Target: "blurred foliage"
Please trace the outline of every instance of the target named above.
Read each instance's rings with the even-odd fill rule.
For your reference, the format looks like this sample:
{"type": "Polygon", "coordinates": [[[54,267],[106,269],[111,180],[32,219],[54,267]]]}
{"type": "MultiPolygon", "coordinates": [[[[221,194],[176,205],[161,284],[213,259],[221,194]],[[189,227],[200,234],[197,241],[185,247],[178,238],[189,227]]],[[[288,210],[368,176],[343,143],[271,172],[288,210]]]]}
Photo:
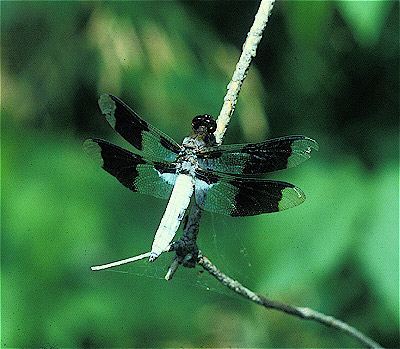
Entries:
{"type": "MultiPolygon", "coordinates": [[[[148,250],[166,202],[131,193],[103,171],[95,167],[81,149],[82,140],[95,135],[126,145],[101,116],[96,103],[99,94],[107,92],[119,96],[144,118],[179,141],[188,133],[192,116],[205,112],[217,116],[244,39],[259,2],[18,2],[1,2],[2,220],[2,347],[358,347],[358,343],[342,333],[279,313],[267,311],[225,291],[205,273],[180,268],[171,283],[162,279],[172,256],[164,255],[155,263],[140,262],[111,271],[91,272],[88,266],[128,257],[148,250]]],[[[344,320],[387,347],[398,347],[399,272],[398,228],[399,6],[397,2],[277,2],[245,83],[224,143],[257,141],[290,134],[304,134],[319,141],[320,151],[300,167],[269,176],[300,185],[309,199],[299,207],[277,214],[235,219],[204,214],[198,245],[221,269],[263,295],[300,306],[306,306],[344,320]]]]}

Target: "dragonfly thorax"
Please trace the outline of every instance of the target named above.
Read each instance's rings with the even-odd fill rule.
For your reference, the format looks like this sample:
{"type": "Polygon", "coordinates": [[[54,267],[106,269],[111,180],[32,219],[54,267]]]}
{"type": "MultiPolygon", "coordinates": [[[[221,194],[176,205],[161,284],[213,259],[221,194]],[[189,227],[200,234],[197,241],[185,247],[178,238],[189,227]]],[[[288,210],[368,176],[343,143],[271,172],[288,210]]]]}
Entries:
{"type": "Polygon", "coordinates": [[[198,165],[197,157],[194,150],[189,148],[190,149],[184,149],[182,154],[179,157],[176,162],[176,168],[178,173],[188,174],[194,177],[196,168],[200,165],[198,165]]]}
{"type": "Polygon", "coordinates": [[[204,139],[204,137],[202,137],[198,134],[193,134],[190,136],[186,137],[183,141],[182,145],[184,148],[184,152],[187,153],[193,152],[197,152],[205,148],[207,145],[204,139]]]}

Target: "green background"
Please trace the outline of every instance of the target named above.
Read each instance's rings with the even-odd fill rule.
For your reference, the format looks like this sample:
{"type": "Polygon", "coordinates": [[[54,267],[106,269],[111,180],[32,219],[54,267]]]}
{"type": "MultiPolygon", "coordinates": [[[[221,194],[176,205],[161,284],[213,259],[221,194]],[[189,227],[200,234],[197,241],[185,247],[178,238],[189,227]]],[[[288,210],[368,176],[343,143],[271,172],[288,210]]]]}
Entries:
{"type": "MultiPolygon", "coordinates": [[[[98,95],[109,92],[120,97],[146,120],[180,142],[189,132],[192,116],[207,113],[217,116],[243,43],[258,6],[258,1],[196,2],[15,2],[1,1],[2,225],[1,235],[2,297],[1,346],[11,347],[358,347],[359,343],[340,332],[255,305],[222,288],[209,274],[181,267],[172,281],[162,280],[173,256],[166,253],[153,264],[143,261],[108,271],[92,272],[88,267],[147,252],[167,202],[130,192],[92,162],[82,150],[82,142],[89,137],[100,137],[132,149],[105,121],[97,106],[98,95]]],[[[223,271],[262,295],[295,305],[308,307],[344,320],[387,347],[398,347],[398,235],[399,7],[397,2],[277,2],[242,90],[224,144],[252,142],[300,133],[319,141],[320,151],[298,167],[267,176],[296,184],[308,195],[305,204],[284,212],[245,218],[231,218],[205,213],[200,226],[199,247],[223,271]]]]}

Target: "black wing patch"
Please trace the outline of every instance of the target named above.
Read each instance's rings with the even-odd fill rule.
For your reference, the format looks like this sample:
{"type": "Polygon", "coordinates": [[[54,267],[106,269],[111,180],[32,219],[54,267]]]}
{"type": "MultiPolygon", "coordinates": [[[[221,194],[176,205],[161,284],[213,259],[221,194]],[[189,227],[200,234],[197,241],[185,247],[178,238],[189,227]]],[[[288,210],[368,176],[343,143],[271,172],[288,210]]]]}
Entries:
{"type": "Polygon", "coordinates": [[[181,146],[170,137],[162,132],[139,117],[131,108],[118,98],[112,95],[105,94],[100,96],[99,101],[99,107],[112,127],[131,144],[137,149],[144,152],[150,157],[154,159],[159,159],[167,161],[174,161],[181,150],[181,146]]]}
{"type": "Polygon", "coordinates": [[[222,146],[213,150],[206,151],[198,153],[198,162],[203,169],[234,174],[249,174],[249,175],[266,173],[293,167],[310,158],[311,150],[313,149],[318,150],[318,145],[316,141],[304,136],[289,136],[287,137],[277,138],[258,143],[254,143],[222,146]]]}
{"type": "Polygon", "coordinates": [[[216,213],[233,216],[249,216],[285,210],[300,204],[305,201],[305,195],[301,189],[289,183],[279,181],[259,179],[252,179],[234,176],[229,176],[219,175],[198,169],[196,173],[195,192],[196,202],[201,209],[216,213]]]}
{"type": "Polygon", "coordinates": [[[132,191],[150,195],[160,198],[167,199],[169,198],[176,179],[176,169],[174,165],[163,162],[151,161],[131,152],[101,139],[89,139],[84,142],[84,149],[94,161],[98,163],[102,168],[115,177],[121,183],[132,191]]]}

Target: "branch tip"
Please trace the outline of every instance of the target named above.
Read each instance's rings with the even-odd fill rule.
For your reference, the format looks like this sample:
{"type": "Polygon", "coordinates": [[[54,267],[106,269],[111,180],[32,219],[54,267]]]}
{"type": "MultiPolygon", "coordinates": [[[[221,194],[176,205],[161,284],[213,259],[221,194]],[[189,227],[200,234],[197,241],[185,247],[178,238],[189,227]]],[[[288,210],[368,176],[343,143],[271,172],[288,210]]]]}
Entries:
{"type": "Polygon", "coordinates": [[[101,270],[113,267],[120,265],[125,264],[139,260],[146,258],[150,256],[151,252],[147,252],[134,257],[132,257],[114,262],[109,263],[107,264],[96,266],[92,266],[91,269],[92,270],[94,271],[101,270]]]}

